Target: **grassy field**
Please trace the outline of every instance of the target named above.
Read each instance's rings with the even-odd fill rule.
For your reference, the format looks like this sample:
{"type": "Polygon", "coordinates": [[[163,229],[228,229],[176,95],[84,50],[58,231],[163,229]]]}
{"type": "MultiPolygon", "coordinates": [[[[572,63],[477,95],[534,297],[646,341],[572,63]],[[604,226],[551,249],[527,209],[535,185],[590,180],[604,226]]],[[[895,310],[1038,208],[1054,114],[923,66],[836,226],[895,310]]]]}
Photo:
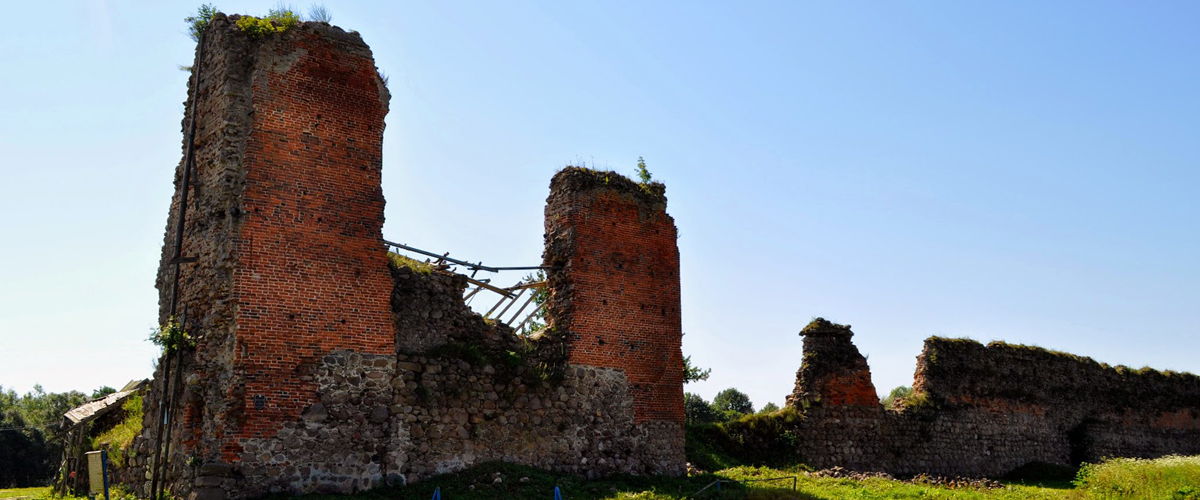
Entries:
{"type": "Polygon", "coordinates": [[[0,489],[0,500],[46,498],[50,497],[51,491],[50,486],[44,487],[15,488],[11,489],[0,489]]]}
{"type": "Polygon", "coordinates": [[[1186,500],[1200,500],[1200,456],[1185,457],[1166,457],[1153,460],[1131,459],[1114,459],[1098,464],[1088,464],[1082,468],[1075,482],[1081,498],[1132,498],[1186,500]]]}
{"type": "MultiPolygon", "coordinates": [[[[552,499],[556,485],[567,500],[602,499],[606,500],[754,499],[838,500],[843,499],[993,499],[997,500],[1052,499],[1125,499],[1200,500],[1200,456],[1190,457],[1167,457],[1155,460],[1117,459],[1083,467],[1074,481],[1046,481],[1035,484],[1007,482],[998,487],[952,487],[878,478],[859,479],[816,477],[800,469],[739,466],[713,473],[680,478],[620,477],[592,480],[511,464],[488,463],[460,472],[435,477],[412,486],[380,489],[355,495],[309,495],[302,498],[312,500],[430,499],[437,488],[446,500],[471,499],[552,499]],[[721,480],[720,489],[711,484],[721,480]]],[[[0,489],[0,500],[15,498],[49,498],[50,487],[37,488],[0,489]]]]}
{"type": "Polygon", "coordinates": [[[619,477],[590,481],[575,477],[558,475],[537,469],[500,463],[488,463],[462,472],[436,477],[412,486],[382,489],[351,496],[311,495],[303,497],[310,500],[357,499],[430,499],[435,489],[439,489],[444,499],[552,499],[555,486],[559,487],[566,500],[597,499],[679,500],[689,498],[712,499],[877,499],[881,498],[960,499],[1052,499],[1071,498],[1070,483],[1034,485],[1007,484],[1000,488],[952,488],[876,478],[863,480],[813,477],[802,471],[761,467],[735,467],[715,473],[682,478],[619,477]],[[719,491],[715,485],[697,495],[700,490],[718,480],[723,480],[719,491]],[[774,481],[761,481],[774,478],[785,478],[774,481]]]}

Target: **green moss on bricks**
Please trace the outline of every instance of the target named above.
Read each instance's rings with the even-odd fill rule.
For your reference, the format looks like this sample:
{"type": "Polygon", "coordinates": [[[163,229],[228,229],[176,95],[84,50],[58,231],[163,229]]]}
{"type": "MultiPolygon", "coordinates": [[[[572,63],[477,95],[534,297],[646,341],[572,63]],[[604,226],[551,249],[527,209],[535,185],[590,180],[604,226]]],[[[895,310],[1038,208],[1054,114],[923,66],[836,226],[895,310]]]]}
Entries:
{"type": "Polygon", "coordinates": [[[406,268],[422,274],[431,274],[436,269],[433,265],[429,263],[419,261],[397,253],[388,252],[389,261],[389,265],[394,269],[406,268]]]}

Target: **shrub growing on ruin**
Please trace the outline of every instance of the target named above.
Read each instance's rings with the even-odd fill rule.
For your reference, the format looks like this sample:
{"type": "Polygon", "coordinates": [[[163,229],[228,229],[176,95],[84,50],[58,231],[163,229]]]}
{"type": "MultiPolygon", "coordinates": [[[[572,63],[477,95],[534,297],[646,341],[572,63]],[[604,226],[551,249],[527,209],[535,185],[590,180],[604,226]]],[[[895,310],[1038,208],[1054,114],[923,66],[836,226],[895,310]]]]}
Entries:
{"type": "Polygon", "coordinates": [[[197,10],[196,15],[187,17],[183,20],[189,25],[189,36],[195,41],[199,41],[201,33],[205,30],[212,19],[218,11],[214,5],[206,3],[201,5],[197,10]]]}
{"type": "Polygon", "coordinates": [[[281,33],[293,28],[299,24],[300,20],[299,16],[290,10],[285,8],[271,9],[267,16],[261,18],[253,16],[241,16],[236,22],[236,26],[241,30],[251,35],[260,37],[275,33],[281,33]]]}
{"type": "Polygon", "coordinates": [[[172,317],[164,324],[158,328],[153,330],[148,340],[156,345],[160,346],[165,354],[170,354],[183,349],[190,349],[195,347],[196,343],[196,339],[189,333],[184,328],[176,319],[172,317]]]}

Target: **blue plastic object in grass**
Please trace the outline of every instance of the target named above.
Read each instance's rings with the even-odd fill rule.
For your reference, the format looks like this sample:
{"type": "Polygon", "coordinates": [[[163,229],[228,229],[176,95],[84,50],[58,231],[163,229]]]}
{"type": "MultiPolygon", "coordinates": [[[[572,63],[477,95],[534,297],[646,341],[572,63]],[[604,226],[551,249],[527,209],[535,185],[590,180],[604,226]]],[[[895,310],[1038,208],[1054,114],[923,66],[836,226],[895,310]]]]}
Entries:
{"type": "Polygon", "coordinates": [[[563,500],[563,498],[559,487],[555,485],[554,492],[554,500],[563,500]]]}
{"type": "Polygon", "coordinates": [[[440,487],[436,487],[431,500],[441,500],[441,498],[440,487]]]}

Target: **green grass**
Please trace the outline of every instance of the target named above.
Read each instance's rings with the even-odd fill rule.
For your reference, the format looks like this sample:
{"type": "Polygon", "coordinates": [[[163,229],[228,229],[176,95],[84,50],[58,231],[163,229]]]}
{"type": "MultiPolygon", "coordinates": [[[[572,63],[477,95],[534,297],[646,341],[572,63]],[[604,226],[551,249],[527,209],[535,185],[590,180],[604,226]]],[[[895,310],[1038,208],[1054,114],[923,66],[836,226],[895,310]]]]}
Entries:
{"type": "Polygon", "coordinates": [[[880,498],[963,499],[1067,499],[1069,491],[1048,487],[1011,484],[999,489],[951,488],[884,479],[861,480],[811,477],[799,468],[778,469],[763,467],[739,466],[714,473],[681,478],[621,476],[592,480],[522,466],[500,463],[487,463],[464,471],[435,477],[407,487],[386,488],[351,496],[310,495],[302,498],[313,500],[336,499],[429,499],[435,488],[440,488],[443,498],[464,499],[552,499],[554,486],[560,487],[564,497],[573,500],[596,499],[612,500],[641,499],[651,500],[714,499],[876,499],[880,498]],[[693,494],[717,480],[725,480],[719,492],[714,486],[697,497],[693,494]],[[784,478],[778,481],[741,481],[784,478]],[[792,489],[792,476],[796,477],[796,490],[792,489]]]}
{"type": "Polygon", "coordinates": [[[103,448],[107,450],[109,461],[115,466],[120,467],[124,466],[128,447],[136,436],[141,432],[143,418],[142,395],[135,395],[126,400],[121,407],[126,413],[126,417],[118,424],[91,439],[91,449],[96,450],[103,448]]]}
{"type": "Polygon", "coordinates": [[[42,487],[28,487],[22,488],[0,489],[0,500],[19,499],[44,499],[71,500],[80,499],[83,497],[55,497],[50,486],[42,487]]]}
{"type": "Polygon", "coordinates": [[[0,489],[0,499],[23,498],[46,498],[50,496],[52,488],[48,487],[11,488],[13,489],[0,489]]]}
{"type": "Polygon", "coordinates": [[[1086,464],[1080,469],[1075,482],[1078,494],[1084,498],[1130,498],[1200,500],[1200,456],[1181,457],[1172,456],[1156,459],[1129,459],[1125,458],[1111,459],[1099,464],[1086,464]]]}
{"type": "Polygon", "coordinates": [[[594,480],[522,466],[495,462],[483,464],[460,472],[434,477],[406,487],[386,488],[349,496],[311,495],[304,497],[311,500],[332,499],[429,499],[435,488],[440,488],[443,498],[464,499],[552,499],[554,486],[560,487],[564,497],[573,500],[595,499],[612,500],[641,499],[649,500],[716,499],[797,499],[801,500],[880,499],[976,499],[997,500],[1052,499],[1161,499],[1200,500],[1200,461],[1199,457],[1171,457],[1155,460],[1116,459],[1082,468],[1074,484],[1063,480],[1027,483],[1007,482],[1000,488],[949,487],[879,478],[860,479],[812,477],[800,466],[777,468],[746,466],[736,466],[713,473],[681,478],[620,476],[594,480]],[[696,497],[696,492],[717,480],[723,480],[721,491],[711,488],[696,497]],[[779,481],[751,481],[783,477],[779,481]],[[792,476],[797,487],[792,489],[792,476]]]}

